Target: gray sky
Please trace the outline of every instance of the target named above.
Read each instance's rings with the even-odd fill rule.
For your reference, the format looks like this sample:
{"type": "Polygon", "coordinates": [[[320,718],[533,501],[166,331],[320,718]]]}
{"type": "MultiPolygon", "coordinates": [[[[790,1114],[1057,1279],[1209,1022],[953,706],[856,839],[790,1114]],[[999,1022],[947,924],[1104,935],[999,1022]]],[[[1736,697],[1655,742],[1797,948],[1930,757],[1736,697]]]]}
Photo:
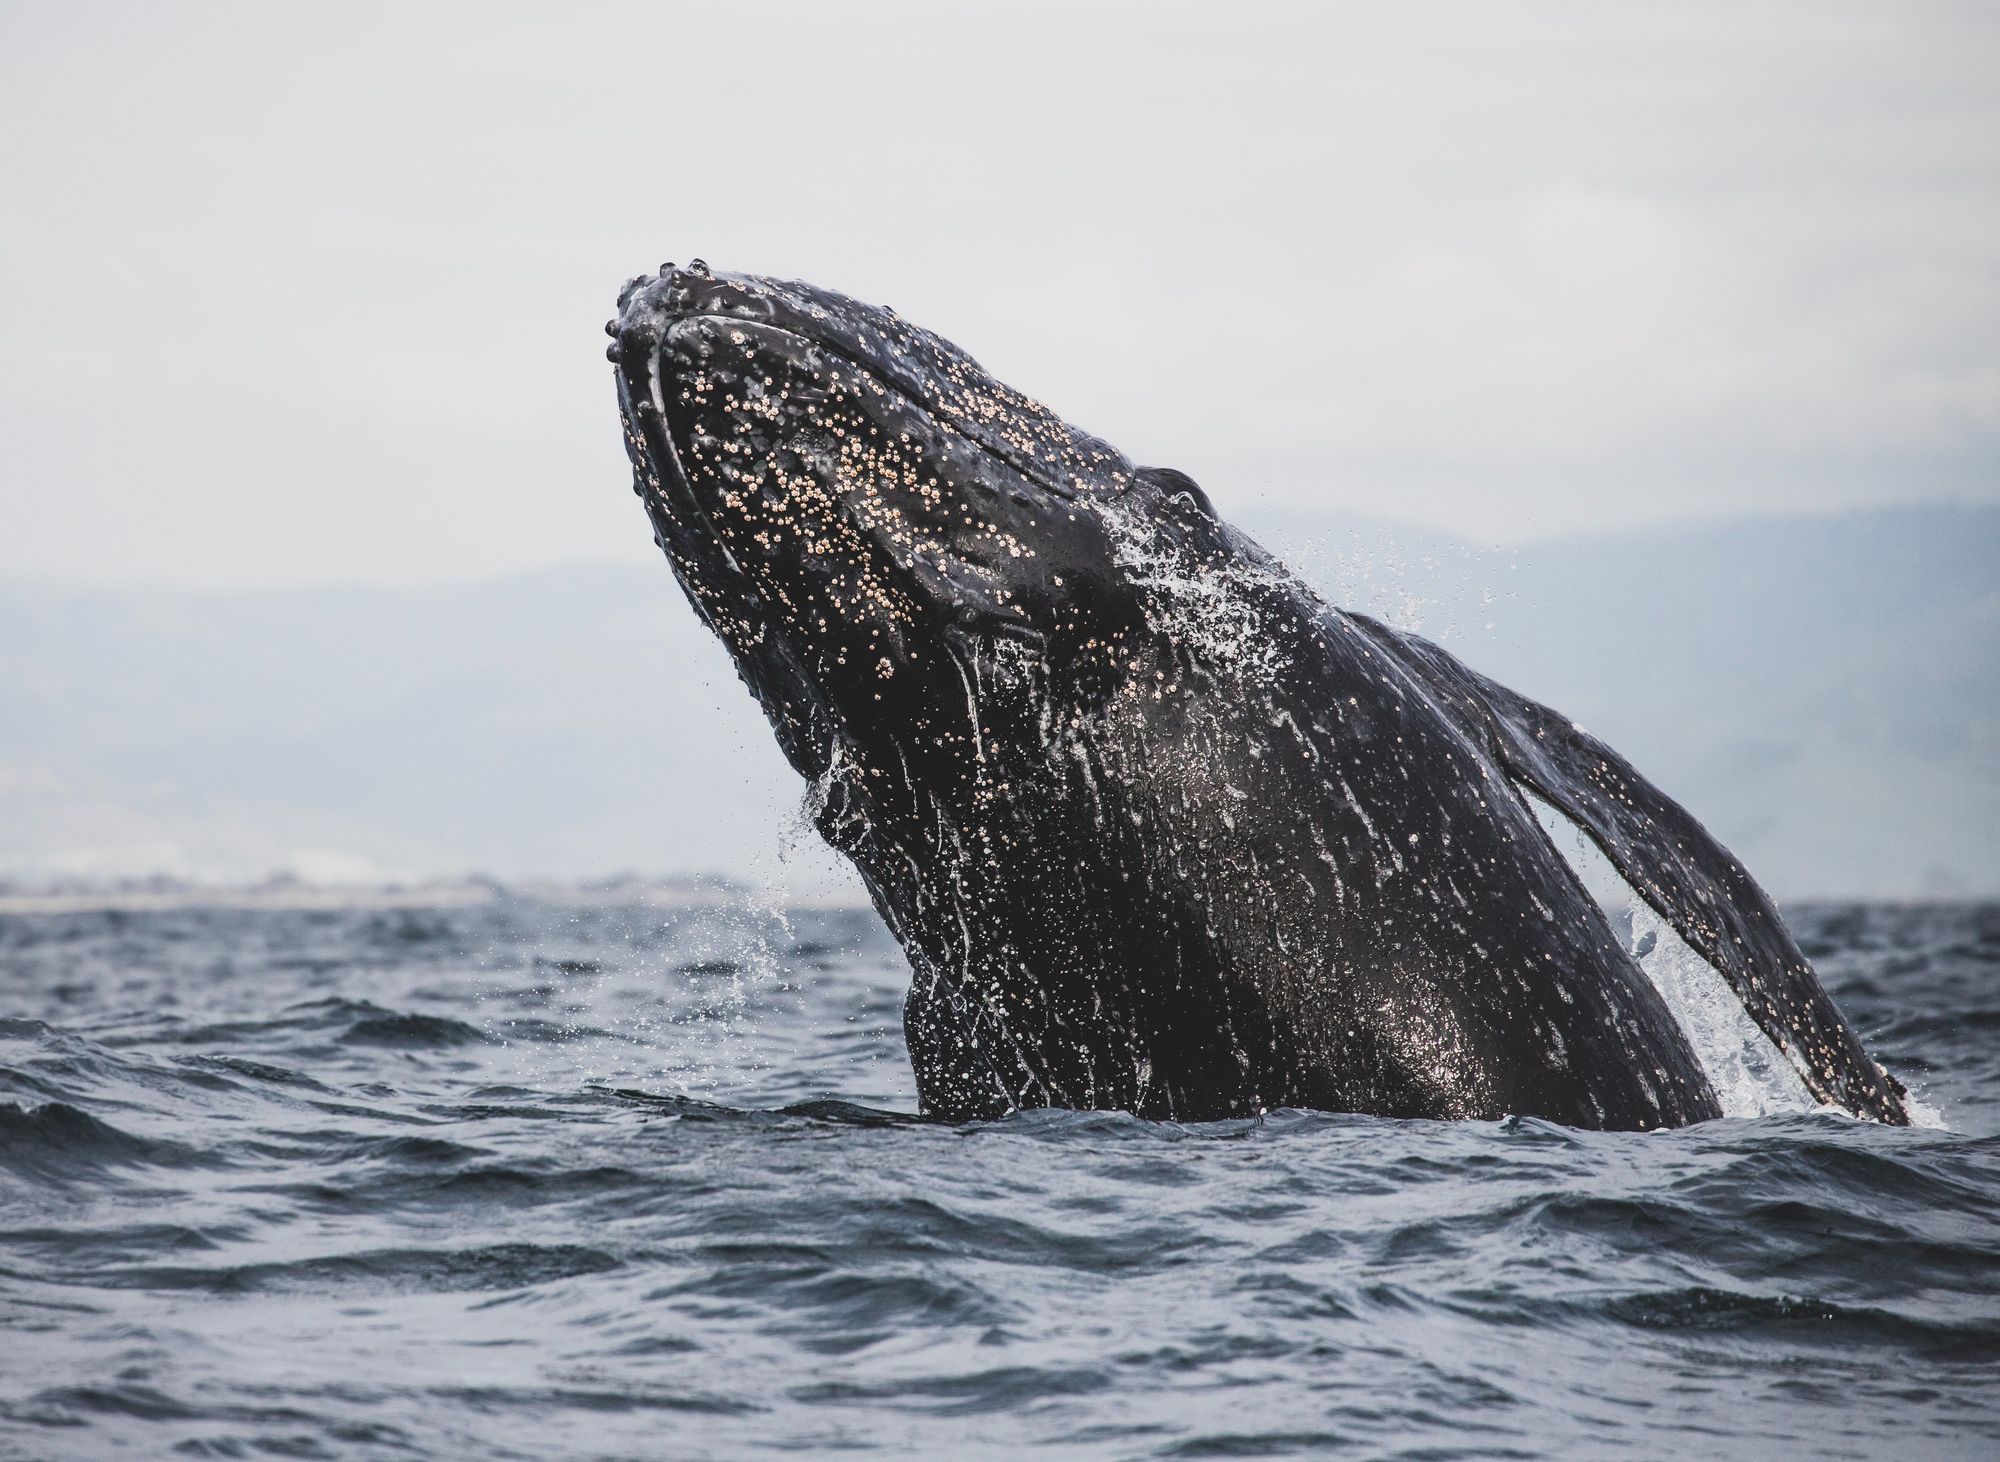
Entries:
{"type": "Polygon", "coordinates": [[[0,4],[0,573],[228,586],[453,579],[565,560],[652,555],[621,456],[599,326],[622,277],[671,257],[803,277],[895,306],[1137,457],[1193,471],[1227,512],[1281,503],[1420,520],[1481,540],[1704,516],[2000,494],[2000,7],[1897,4],[1221,6],[385,6],[0,4]]]}

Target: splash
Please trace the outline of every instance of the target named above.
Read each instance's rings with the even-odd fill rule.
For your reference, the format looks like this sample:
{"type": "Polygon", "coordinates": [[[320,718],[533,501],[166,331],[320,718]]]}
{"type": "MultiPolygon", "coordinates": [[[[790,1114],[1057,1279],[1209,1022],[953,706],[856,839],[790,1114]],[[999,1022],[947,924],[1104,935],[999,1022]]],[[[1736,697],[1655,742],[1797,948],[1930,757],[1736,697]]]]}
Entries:
{"type": "Polygon", "coordinates": [[[1184,645],[1207,653],[1217,665],[1227,666],[1247,684],[1270,684],[1289,663],[1267,623],[1254,591],[1261,585],[1288,591],[1295,581],[1279,562],[1233,562],[1228,572],[1220,572],[1162,534],[1155,525],[1114,501],[1099,509],[1111,533],[1115,559],[1134,585],[1149,591],[1154,628],[1184,645]]]}
{"type": "Polygon", "coordinates": [[[1753,1117],[1819,1110],[1841,1114],[1840,1108],[1824,1106],[1811,1096],[1797,1072],[1757,1026],[1720,972],[1683,941],[1670,925],[1634,894],[1628,898],[1623,911],[1631,929],[1631,951],[1680,1024],[1716,1091],[1726,1116],[1753,1117]]]}
{"type": "Polygon", "coordinates": [[[1702,958],[1646,903],[1579,828],[1555,808],[1524,787],[1519,789],[1560,853],[1617,926],[1629,926],[1629,949],[1672,1013],[1712,1084],[1726,1116],[1746,1118],[1815,1111],[1847,1116],[1841,1109],[1817,1103],[1789,1062],[1756,1024],[1719,970],[1702,958]]]}
{"type": "MultiPolygon", "coordinates": [[[[785,942],[789,927],[739,891],[708,904],[641,903],[623,907],[573,909],[560,924],[564,958],[538,957],[531,976],[541,983],[530,992],[544,1011],[542,1018],[503,1023],[493,1031],[501,1046],[490,1057],[495,1068],[515,1066],[515,1079],[547,1087],[634,1087],[710,1099],[729,1099],[763,1079],[774,1064],[759,1027],[787,987],[776,951],[785,942]]],[[[516,967],[505,973],[514,982],[525,972],[516,967]]]]}

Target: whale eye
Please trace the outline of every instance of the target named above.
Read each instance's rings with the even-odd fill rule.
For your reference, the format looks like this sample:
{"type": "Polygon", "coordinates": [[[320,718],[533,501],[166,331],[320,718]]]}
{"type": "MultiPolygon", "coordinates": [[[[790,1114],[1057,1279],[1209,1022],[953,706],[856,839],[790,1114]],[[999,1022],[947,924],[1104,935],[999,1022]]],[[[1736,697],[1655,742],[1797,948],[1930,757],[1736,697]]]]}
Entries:
{"type": "Polygon", "coordinates": [[[1135,476],[1155,487],[1169,501],[1178,500],[1201,515],[1214,520],[1218,515],[1203,489],[1187,474],[1176,469],[1148,467],[1137,469],[1135,476]]]}

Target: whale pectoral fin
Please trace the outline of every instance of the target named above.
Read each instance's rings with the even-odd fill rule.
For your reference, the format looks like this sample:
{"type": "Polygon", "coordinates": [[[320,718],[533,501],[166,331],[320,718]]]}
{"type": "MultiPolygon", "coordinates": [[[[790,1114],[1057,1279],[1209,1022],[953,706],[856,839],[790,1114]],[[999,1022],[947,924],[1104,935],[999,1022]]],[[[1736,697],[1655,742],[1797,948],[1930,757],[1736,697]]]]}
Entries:
{"type": "Polygon", "coordinates": [[[1885,1123],[1908,1125],[1904,1086],[1869,1059],[1857,1035],[1829,998],[1769,898],[1744,868],[1692,815],[1645,779],[1616,751],[1552,710],[1476,673],[1434,644],[1353,615],[1354,621],[1419,679],[1465,730],[1489,746],[1507,772],[1581,826],[1625,879],[1680,936],[1722,974],[1764,1033],[1790,1057],[1815,1097],[1885,1123]]]}

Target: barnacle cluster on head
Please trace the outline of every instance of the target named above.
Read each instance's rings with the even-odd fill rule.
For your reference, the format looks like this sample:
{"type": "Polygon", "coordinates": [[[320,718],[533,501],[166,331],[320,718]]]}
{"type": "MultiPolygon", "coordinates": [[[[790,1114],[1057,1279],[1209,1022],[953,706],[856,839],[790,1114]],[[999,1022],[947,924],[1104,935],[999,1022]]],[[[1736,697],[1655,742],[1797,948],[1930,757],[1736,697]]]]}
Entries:
{"type": "Polygon", "coordinates": [[[1147,641],[1146,608],[1160,592],[1132,567],[1128,538],[1149,535],[1148,516],[1175,517],[1192,483],[1165,483],[986,372],[955,346],[895,315],[806,285],[684,268],[633,281],[621,298],[619,366],[639,489],[685,582],[766,702],[816,698],[838,723],[910,758],[940,756],[967,773],[978,805],[1002,797],[981,742],[1007,735],[1009,706],[1020,733],[1037,742],[1079,731],[1109,695],[1158,701],[1180,692],[1182,664],[1147,641]]]}
{"type": "MultiPolygon", "coordinates": [[[[1132,468],[1115,450],[993,378],[956,347],[884,310],[802,284],[680,268],[629,284],[616,328],[625,396],[634,413],[656,415],[686,489],[678,499],[667,473],[635,452],[644,490],[656,495],[669,532],[708,533],[726,541],[736,564],[801,631],[838,636],[840,623],[866,623],[879,644],[847,646],[895,670],[921,627],[984,616],[1046,632],[1076,587],[1053,559],[1079,553],[1090,537],[1096,503],[1131,486],[1132,468]]],[[[627,421],[634,441],[645,441],[644,423],[627,421]]]]}

